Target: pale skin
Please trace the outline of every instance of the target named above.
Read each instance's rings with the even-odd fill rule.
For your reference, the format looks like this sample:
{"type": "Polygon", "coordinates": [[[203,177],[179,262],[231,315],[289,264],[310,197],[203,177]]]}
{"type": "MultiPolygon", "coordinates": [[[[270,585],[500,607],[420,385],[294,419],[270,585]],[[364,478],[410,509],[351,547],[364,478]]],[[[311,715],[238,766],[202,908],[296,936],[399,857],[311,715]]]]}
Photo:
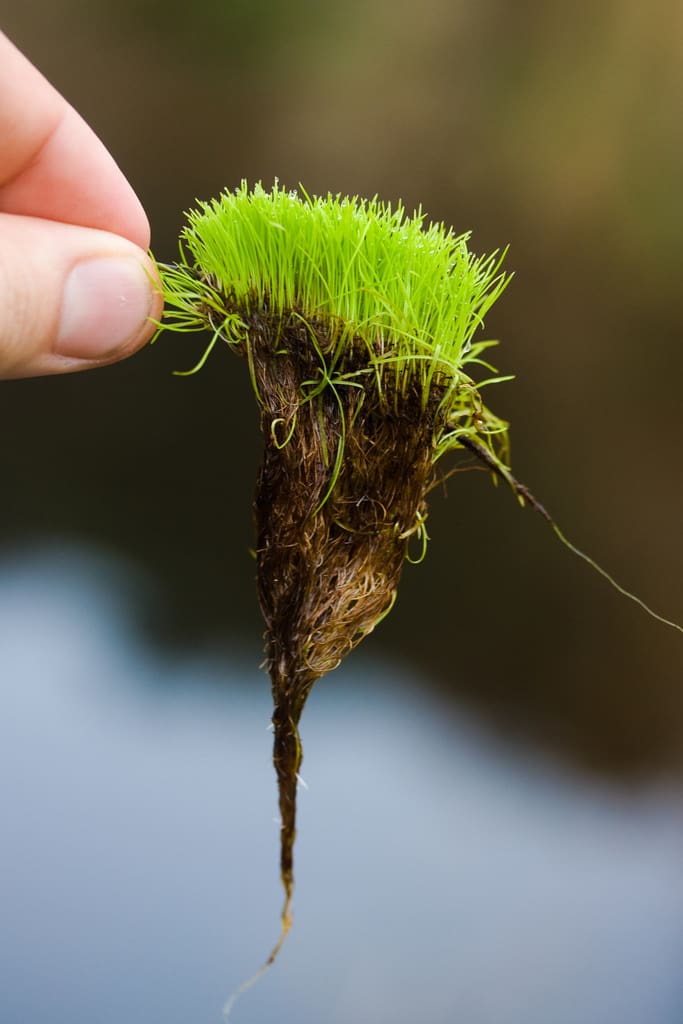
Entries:
{"type": "Polygon", "coordinates": [[[155,329],[151,321],[161,315],[162,300],[154,284],[154,270],[146,252],[150,239],[149,223],[138,198],[108,151],[80,116],[27,59],[0,32],[0,378],[15,378],[68,372],[109,364],[132,354],[148,341],[155,329]]]}

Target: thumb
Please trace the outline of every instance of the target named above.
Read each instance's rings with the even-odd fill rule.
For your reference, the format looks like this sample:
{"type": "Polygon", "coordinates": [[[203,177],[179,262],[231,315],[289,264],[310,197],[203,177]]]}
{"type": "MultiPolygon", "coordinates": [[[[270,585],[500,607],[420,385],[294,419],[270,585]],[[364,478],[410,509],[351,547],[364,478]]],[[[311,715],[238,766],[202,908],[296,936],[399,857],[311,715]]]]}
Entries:
{"type": "Polygon", "coordinates": [[[0,379],[68,372],[113,362],[133,353],[151,336],[155,328],[148,318],[160,316],[162,301],[152,263],[143,250],[124,238],[103,231],[51,221],[0,213],[0,379]]]}

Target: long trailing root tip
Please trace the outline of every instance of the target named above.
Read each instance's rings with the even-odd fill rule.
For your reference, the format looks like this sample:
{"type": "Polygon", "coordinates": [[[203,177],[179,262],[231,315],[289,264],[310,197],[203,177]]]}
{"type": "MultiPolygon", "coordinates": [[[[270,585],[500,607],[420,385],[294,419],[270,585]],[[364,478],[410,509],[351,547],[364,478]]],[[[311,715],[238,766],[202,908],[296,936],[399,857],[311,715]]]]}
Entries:
{"type": "Polygon", "coordinates": [[[651,617],[657,621],[674,629],[683,634],[683,625],[682,625],[659,614],[650,607],[640,598],[620,585],[609,573],[592,558],[569,541],[554,521],[550,520],[553,531],[566,548],[589,565],[593,569],[608,581],[617,592],[635,603],[651,617]]]}
{"type": "Polygon", "coordinates": [[[565,535],[552,517],[545,508],[534,496],[526,485],[522,484],[510,473],[508,469],[497,461],[488,448],[466,435],[460,438],[461,445],[470,451],[488,468],[497,476],[505,481],[523,506],[527,505],[542,516],[549,524],[559,540],[569,551],[582,560],[606,580],[618,593],[632,601],[655,620],[683,634],[683,625],[667,618],[656,612],[639,597],[622,586],[595,560],[572,543],[565,535]]]}
{"type": "MultiPolygon", "coordinates": [[[[278,698],[273,716],[274,736],[274,760],[278,776],[279,801],[281,818],[281,868],[280,875],[285,897],[280,919],[281,925],[280,935],[269,955],[259,970],[239,986],[223,1007],[223,1020],[228,1019],[238,999],[264,976],[275,962],[292,927],[292,907],[294,887],[293,860],[293,848],[296,830],[296,798],[302,754],[298,728],[298,721],[305,697],[296,711],[292,707],[289,698],[278,690],[278,698]]],[[[276,685],[283,681],[276,677],[276,685]]]]}
{"type": "Polygon", "coordinates": [[[236,1003],[241,996],[260,980],[275,962],[285,942],[291,928],[293,919],[291,910],[292,900],[292,887],[283,880],[285,887],[286,894],[284,906],[281,915],[281,927],[280,936],[265,962],[258,971],[239,986],[228,999],[223,1008],[223,1016],[224,1022],[228,1020],[236,1003]]]}

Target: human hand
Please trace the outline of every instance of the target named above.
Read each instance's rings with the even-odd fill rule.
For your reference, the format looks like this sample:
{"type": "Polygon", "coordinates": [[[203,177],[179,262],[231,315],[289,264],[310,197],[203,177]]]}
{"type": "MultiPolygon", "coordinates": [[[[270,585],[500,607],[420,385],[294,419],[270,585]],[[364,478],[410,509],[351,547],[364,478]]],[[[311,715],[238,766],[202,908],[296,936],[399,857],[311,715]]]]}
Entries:
{"type": "Polygon", "coordinates": [[[152,284],[155,273],[146,252],[150,237],[149,224],[138,198],[106,149],[78,114],[0,32],[0,379],[66,372],[107,364],[134,353],[155,330],[148,318],[160,316],[162,299],[152,284]]]}

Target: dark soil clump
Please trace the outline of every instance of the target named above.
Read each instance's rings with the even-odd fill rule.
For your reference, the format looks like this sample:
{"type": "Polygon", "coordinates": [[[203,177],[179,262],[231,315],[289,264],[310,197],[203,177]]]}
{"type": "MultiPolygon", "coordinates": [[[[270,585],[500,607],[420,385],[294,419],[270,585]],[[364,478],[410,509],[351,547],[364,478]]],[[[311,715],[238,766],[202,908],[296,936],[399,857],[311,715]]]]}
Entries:
{"type": "Polygon", "coordinates": [[[258,599],[266,625],[266,663],[272,681],[275,768],[277,773],[281,822],[281,875],[286,897],[283,919],[287,927],[292,893],[297,783],[303,754],[297,725],[313,682],[336,667],[391,608],[411,538],[422,531],[427,512],[425,496],[434,480],[433,443],[443,389],[435,382],[426,402],[422,384],[412,375],[399,382],[385,373],[380,386],[376,374],[368,369],[367,349],[363,343],[346,346],[343,365],[335,365],[333,379],[324,362],[333,344],[323,325],[304,323],[294,314],[273,322],[267,315],[251,317],[248,354],[260,403],[265,452],[257,483],[255,506],[258,599]]]}

